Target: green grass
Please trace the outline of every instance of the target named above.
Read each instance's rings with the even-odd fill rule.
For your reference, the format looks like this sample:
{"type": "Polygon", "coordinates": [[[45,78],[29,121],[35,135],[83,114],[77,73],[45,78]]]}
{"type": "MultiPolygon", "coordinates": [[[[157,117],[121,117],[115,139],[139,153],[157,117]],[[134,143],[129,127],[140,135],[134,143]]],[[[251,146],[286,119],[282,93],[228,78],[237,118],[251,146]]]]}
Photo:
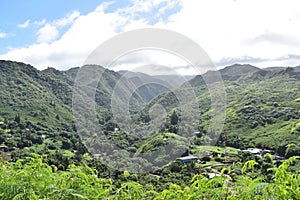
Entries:
{"type": "Polygon", "coordinates": [[[231,147],[226,147],[210,146],[197,146],[191,151],[196,155],[203,155],[203,153],[208,152],[212,152],[220,154],[225,154],[225,151],[228,150],[230,151],[230,154],[237,155],[238,153],[238,149],[231,147]]]}

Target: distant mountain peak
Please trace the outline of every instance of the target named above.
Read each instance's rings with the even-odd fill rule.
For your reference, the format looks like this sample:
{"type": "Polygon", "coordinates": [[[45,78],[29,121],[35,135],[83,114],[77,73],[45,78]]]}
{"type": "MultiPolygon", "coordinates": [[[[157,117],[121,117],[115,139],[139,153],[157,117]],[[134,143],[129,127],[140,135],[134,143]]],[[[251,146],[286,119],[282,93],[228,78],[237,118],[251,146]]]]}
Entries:
{"type": "Polygon", "coordinates": [[[233,76],[237,76],[244,75],[244,74],[252,72],[261,70],[261,69],[252,65],[248,64],[233,64],[235,65],[228,66],[220,70],[220,73],[223,75],[233,76]]]}

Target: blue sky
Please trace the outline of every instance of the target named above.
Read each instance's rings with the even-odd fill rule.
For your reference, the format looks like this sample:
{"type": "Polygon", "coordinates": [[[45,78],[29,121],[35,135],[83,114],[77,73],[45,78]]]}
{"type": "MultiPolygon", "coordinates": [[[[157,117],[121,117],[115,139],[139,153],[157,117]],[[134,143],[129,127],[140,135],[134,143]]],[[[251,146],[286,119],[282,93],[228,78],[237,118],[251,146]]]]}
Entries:
{"type": "MultiPolygon", "coordinates": [[[[7,37],[1,39],[0,46],[0,53],[4,53],[8,50],[6,49],[11,47],[13,48],[27,46],[35,42],[36,38],[35,32],[40,28],[39,22],[47,22],[55,20],[63,17],[69,13],[76,11],[83,15],[93,11],[96,7],[106,1],[100,0],[90,0],[86,1],[82,0],[25,0],[27,1],[19,0],[5,0],[0,2],[0,32],[7,34],[7,37]],[[28,27],[22,28],[17,25],[26,24],[26,20],[29,22],[28,27]]],[[[130,2],[123,0],[119,0],[107,8],[107,12],[114,12],[118,8],[122,7],[128,4],[130,2]]],[[[63,34],[63,30],[62,32],[59,34],[63,34]]]]}
{"type": "MultiPolygon", "coordinates": [[[[263,1],[257,0],[139,0],[71,0],[2,0],[0,4],[0,59],[20,61],[31,64],[39,69],[44,69],[50,66],[60,69],[66,69],[81,65],[89,54],[99,45],[103,42],[119,33],[146,27],[163,28],[181,33],[195,41],[203,48],[218,67],[238,63],[249,63],[259,67],[278,66],[294,66],[300,64],[300,2],[296,0],[285,1],[281,0],[276,1],[268,0],[263,1]]],[[[135,66],[149,64],[160,64],[172,66],[184,66],[185,73],[193,73],[186,68],[186,63],[163,54],[146,52],[122,59],[122,64],[135,66]]]]}
{"type": "MultiPolygon", "coordinates": [[[[108,0],[89,0],[87,1],[81,0],[25,0],[27,1],[20,0],[6,0],[0,2],[0,31],[7,36],[1,39],[0,48],[0,53],[5,53],[10,48],[23,47],[32,44],[36,41],[36,34],[34,34],[43,24],[62,18],[67,15],[77,11],[82,15],[85,15],[93,11],[98,6],[104,3],[109,3],[108,4],[105,10],[106,13],[113,13],[118,9],[130,6],[134,4],[133,2],[125,0],[118,0],[114,1],[108,0]]],[[[155,14],[155,13],[159,7],[166,5],[166,2],[162,2],[161,5],[147,13],[142,12],[135,15],[133,19],[147,18],[150,25],[156,23],[158,19],[155,14]]],[[[159,17],[165,20],[172,14],[180,9],[179,6],[174,9],[167,10],[164,14],[160,15],[159,17]]],[[[70,26],[66,26],[59,31],[59,35],[62,35],[70,26]]]]}

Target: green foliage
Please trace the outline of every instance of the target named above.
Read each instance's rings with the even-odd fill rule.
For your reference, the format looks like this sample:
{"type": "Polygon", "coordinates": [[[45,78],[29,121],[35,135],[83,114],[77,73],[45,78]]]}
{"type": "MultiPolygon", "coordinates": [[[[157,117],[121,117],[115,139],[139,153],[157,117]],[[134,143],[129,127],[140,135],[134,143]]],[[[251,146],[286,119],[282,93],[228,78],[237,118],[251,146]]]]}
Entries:
{"type": "Polygon", "coordinates": [[[244,165],[242,169],[242,173],[243,173],[247,170],[251,170],[253,173],[255,165],[259,165],[258,164],[257,162],[253,160],[248,160],[250,161],[247,161],[244,165]]]}
{"type": "Polygon", "coordinates": [[[300,146],[299,146],[295,144],[288,144],[287,147],[285,155],[286,157],[290,157],[300,155],[300,146]]]}
{"type": "MultiPolygon", "coordinates": [[[[292,157],[285,161],[278,167],[270,168],[269,171],[274,171],[276,176],[269,182],[263,182],[261,178],[250,178],[247,174],[241,175],[234,181],[230,178],[223,176],[226,169],[222,170],[221,176],[210,179],[201,174],[195,175],[184,187],[171,182],[160,192],[155,191],[155,187],[150,183],[143,185],[135,181],[130,180],[131,174],[124,172],[124,180],[118,185],[119,181],[113,181],[110,179],[98,178],[96,170],[84,164],[77,166],[70,164],[66,171],[57,170],[43,162],[41,156],[32,153],[31,157],[20,160],[13,163],[5,162],[0,162],[0,199],[100,199],[163,199],[242,199],[300,199],[300,194],[299,190],[300,184],[300,174],[291,174],[288,170],[292,163],[298,160],[300,157],[292,157]]],[[[253,169],[255,162],[251,161],[244,164],[249,168],[253,169]]]]}
{"type": "Polygon", "coordinates": [[[178,117],[175,110],[174,110],[171,116],[170,117],[170,121],[171,125],[176,125],[178,122],[178,117]]]}

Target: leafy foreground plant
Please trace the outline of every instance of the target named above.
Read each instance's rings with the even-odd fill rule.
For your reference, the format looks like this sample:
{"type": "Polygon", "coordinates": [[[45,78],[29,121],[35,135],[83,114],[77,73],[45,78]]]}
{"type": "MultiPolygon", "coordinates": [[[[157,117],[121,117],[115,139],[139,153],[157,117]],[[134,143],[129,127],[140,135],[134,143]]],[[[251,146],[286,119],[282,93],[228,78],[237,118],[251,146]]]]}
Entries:
{"type": "MultiPolygon", "coordinates": [[[[169,187],[161,192],[157,192],[152,189],[154,188],[150,183],[144,186],[136,182],[130,181],[123,181],[119,187],[116,182],[109,179],[97,178],[97,171],[84,164],[78,166],[72,165],[65,171],[58,171],[42,161],[39,155],[33,154],[29,161],[19,160],[15,163],[3,162],[0,165],[0,199],[97,199],[158,199],[221,199],[300,199],[300,175],[291,173],[287,170],[291,164],[300,157],[292,157],[285,161],[277,168],[270,168],[269,171],[274,171],[274,177],[271,182],[263,182],[261,177],[251,179],[251,174],[254,169],[255,162],[246,162],[242,170],[244,175],[240,175],[235,182],[229,178],[224,177],[221,172],[221,176],[209,179],[200,174],[194,176],[190,185],[183,188],[175,184],[170,183],[169,187]]],[[[124,176],[129,174],[125,171],[124,176]]]]}

